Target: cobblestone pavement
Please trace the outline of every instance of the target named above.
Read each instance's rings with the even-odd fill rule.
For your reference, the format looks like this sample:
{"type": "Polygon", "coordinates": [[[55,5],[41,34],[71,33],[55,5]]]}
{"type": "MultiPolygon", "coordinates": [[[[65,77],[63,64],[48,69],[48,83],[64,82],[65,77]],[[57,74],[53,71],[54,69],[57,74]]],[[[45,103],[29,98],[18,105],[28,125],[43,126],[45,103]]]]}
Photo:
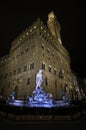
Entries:
{"type": "Polygon", "coordinates": [[[48,129],[53,130],[60,130],[64,129],[69,130],[82,130],[86,129],[86,116],[83,117],[77,120],[71,121],[30,121],[32,122],[28,121],[20,121],[22,122],[16,121],[18,122],[14,121],[10,121],[5,119],[0,119],[0,130],[6,130],[4,129],[13,130],[38,130],[36,129],[40,130],[38,129],[42,130],[40,129],[47,130],[47,129],[50,130],[48,129]]]}

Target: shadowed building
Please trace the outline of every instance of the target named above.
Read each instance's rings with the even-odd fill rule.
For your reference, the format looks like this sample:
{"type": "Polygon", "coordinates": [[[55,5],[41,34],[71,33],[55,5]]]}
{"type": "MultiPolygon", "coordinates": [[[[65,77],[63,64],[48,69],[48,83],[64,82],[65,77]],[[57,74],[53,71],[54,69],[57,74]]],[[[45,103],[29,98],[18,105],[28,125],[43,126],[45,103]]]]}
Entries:
{"type": "Polygon", "coordinates": [[[42,86],[41,86],[46,92],[51,93],[54,97],[56,99],[61,99],[62,97],[62,93],[63,89],[65,91],[67,96],[70,97],[74,97],[75,85],[74,87],[73,77],[70,66],[70,60],[69,55],[67,51],[62,44],[60,33],[61,28],[53,12],[52,12],[48,15],[48,19],[47,23],[48,27],[44,25],[42,21],[39,19],[35,22],[28,28],[18,37],[13,41],[10,50],[9,55],[3,56],[0,60],[0,93],[3,98],[7,98],[12,91],[16,91],[16,98],[23,98],[27,96],[27,95],[31,95],[36,86],[36,75],[40,68],[41,69],[43,70],[43,79],[42,86]]]}

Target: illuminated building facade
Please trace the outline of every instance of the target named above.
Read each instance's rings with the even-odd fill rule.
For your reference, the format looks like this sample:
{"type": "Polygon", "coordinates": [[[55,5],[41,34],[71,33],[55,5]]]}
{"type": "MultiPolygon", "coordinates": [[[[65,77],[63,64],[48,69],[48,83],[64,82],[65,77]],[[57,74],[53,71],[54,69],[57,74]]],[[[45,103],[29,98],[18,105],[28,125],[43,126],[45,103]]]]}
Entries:
{"type": "Polygon", "coordinates": [[[48,16],[47,26],[45,26],[43,22],[39,19],[35,22],[28,28],[18,37],[13,41],[10,50],[9,55],[3,56],[0,60],[0,95],[4,97],[2,98],[7,98],[12,91],[16,91],[16,98],[18,99],[22,99],[26,97],[28,95],[30,96],[35,88],[36,84],[36,75],[40,68],[43,72],[43,80],[42,85],[41,87],[47,92],[52,94],[55,100],[56,99],[61,99],[62,97],[62,93],[63,89],[65,91],[67,96],[70,97],[74,97],[75,85],[74,87],[73,77],[70,66],[70,60],[69,55],[67,51],[62,44],[60,32],[61,27],[60,26],[53,12],[50,12],[48,16]]]}

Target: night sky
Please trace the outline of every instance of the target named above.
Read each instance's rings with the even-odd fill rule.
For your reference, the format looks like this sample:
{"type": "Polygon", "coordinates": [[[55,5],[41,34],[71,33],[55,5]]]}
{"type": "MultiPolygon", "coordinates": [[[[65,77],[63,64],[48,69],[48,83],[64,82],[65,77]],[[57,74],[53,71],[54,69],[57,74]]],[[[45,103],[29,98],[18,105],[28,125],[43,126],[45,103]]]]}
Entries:
{"type": "Polygon", "coordinates": [[[39,2],[36,0],[31,0],[33,1],[28,0],[28,2],[24,0],[25,1],[19,1],[17,0],[17,2],[12,0],[10,2],[9,0],[3,1],[0,0],[0,57],[4,55],[9,53],[10,48],[12,40],[14,39],[25,30],[26,27],[29,27],[38,17],[44,22],[45,26],[47,22],[47,17],[49,12],[53,10],[61,26],[61,33],[63,45],[68,51],[70,55],[71,61],[71,67],[74,72],[79,76],[84,77],[86,77],[86,29],[85,31],[86,23],[86,19],[85,21],[86,16],[84,3],[80,3],[78,0],[74,0],[76,1],[76,3],[70,0],[69,1],[65,0],[44,0],[39,2]]]}

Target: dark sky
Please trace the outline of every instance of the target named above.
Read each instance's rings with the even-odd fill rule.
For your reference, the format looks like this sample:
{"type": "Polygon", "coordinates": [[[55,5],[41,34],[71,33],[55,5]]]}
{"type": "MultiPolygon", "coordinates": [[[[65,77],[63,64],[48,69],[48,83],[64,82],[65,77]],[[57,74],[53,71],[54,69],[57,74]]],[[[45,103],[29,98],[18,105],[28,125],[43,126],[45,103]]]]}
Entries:
{"type": "Polygon", "coordinates": [[[86,16],[84,3],[77,1],[79,0],[75,0],[75,2],[72,1],[74,0],[44,0],[39,2],[36,0],[28,0],[28,2],[24,0],[19,1],[17,0],[17,2],[12,0],[11,1],[7,0],[6,1],[2,0],[4,1],[0,1],[0,57],[8,53],[9,53],[9,51],[12,40],[16,38],[25,28],[30,26],[38,17],[46,24],[47,22],[47,16],[50,11],[53,10],[61,26],[61,31],[62,41],[64,46],[68,51],[70,55],[71,61],[71,66],[72,70],[76,72],[79,76],[86,77],[86,38],[85,33],[86,35],[86,28],[85,30],[86,24],[86,19],[85,21],[86,16]]]}

